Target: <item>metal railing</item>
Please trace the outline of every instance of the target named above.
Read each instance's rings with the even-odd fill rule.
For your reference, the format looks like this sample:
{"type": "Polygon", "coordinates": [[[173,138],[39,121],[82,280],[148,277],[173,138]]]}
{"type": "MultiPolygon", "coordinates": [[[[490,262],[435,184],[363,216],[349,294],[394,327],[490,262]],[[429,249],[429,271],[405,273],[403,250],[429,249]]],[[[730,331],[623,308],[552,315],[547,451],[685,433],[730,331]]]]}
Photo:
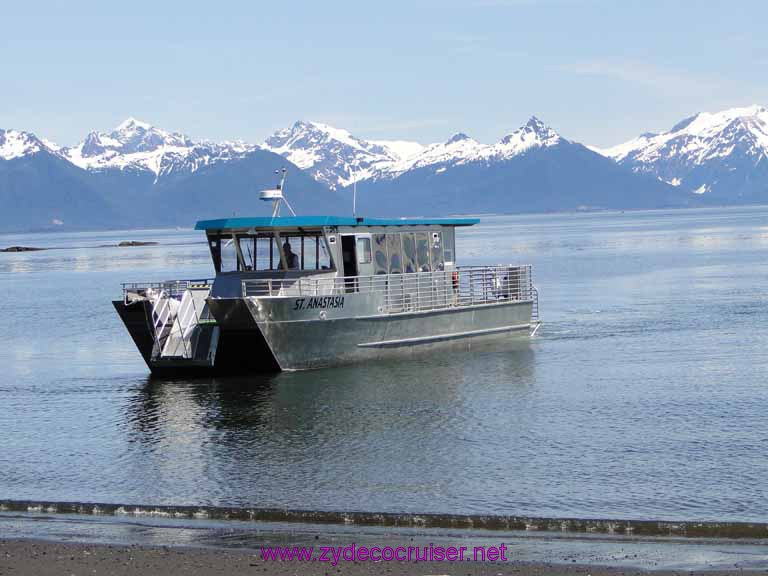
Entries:
{"type": "Polygon", "coordinates": [[[348,294],[368,294],[377,299],[380,311],[390,313],[431,310],[454,307],[498,303],[502,301],[532,301],[538,315],[538,296],[532,281],[531,266],[498,265],[459,267],[452,270],[398,274],[387,274],[367,276],[331,277],[308,277],[285,279],[248,279],[242,281],[242,295],[248,297],[293,297],[332,296],[348,294]]]}
{"type": "Polygon", "coordinates": [[[124,299],[127,305],[132,300],[138,298],[148,298],[163,291],[167,296],[178,298],[182,296],[189,288],[210,287],[213,283],[213,279],[200,279],[176,280],[159,282],[121,283],[124,299]]]}
{"type": "Polygon", "coordinates": [[[185,358],[191,358],[194,352],[192,348],[195,327],[200,324],[216,323],[207,305],[203,305],[199,311],[192,290],[209,289],[214,281],[210,279],[195,279],[193,280],[177,280],[160,282],[122,283],[124,301],[127,306],[140,301],[148,301],[151,305],[147,320],[151,326],[153,338],[157,346],[157,356],[181,356],[185,358]]]}

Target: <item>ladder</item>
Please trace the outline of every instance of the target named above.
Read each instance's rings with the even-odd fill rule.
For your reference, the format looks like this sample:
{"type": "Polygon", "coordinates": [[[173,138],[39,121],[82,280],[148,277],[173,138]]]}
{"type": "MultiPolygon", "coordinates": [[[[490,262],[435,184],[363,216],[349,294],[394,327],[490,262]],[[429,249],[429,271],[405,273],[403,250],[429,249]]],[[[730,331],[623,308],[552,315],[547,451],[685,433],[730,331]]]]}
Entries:
{"type": "Polygon", "coordinates": [[[155,339],[160,357],[192,359],[194,355],[194,339],[196,332],[196,327],[200,324],[201,313],[205,306],[205,300],[208,290],[201,290],[187,289],[183,293],[180,301],[170,295],[164,290],[160,291],[153,303],[152,316],[155,339]]]}

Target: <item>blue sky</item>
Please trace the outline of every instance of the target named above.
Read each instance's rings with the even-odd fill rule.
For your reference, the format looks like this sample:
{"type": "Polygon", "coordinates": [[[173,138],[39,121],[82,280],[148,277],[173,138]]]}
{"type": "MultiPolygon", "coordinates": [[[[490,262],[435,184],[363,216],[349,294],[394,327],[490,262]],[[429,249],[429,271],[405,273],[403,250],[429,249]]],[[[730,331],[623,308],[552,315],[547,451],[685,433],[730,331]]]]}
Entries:
{"type": "Polygon", "coordinates": [[[258,140],[298,119],[317,120],[345,128],[362,137],[441,141],[460,130],[484,142],[496,141],[535,114],[570,139],[602,146],[619,143],[645,131],[661,131],[694,112],[758,103],[768,105],[768,2],[541,0],[294,2],[53,1],[3,2],[0,41],[0,127],[26,129],[62,144],[73,144],[91,130],[109,130],[130,115],[197,138],[258,140]]]}

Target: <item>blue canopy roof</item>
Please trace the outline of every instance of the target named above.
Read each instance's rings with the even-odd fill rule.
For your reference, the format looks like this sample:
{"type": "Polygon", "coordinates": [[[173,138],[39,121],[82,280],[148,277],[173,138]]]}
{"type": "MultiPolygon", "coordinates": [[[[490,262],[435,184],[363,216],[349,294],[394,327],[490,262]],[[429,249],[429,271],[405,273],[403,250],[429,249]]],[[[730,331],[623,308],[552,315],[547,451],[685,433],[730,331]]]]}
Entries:
{"type": "Polygon", "coordinates": [[[238,217],[198,221],[195,227],[196,230],[210,230],[256,228],[299,228],[334,226],[417,226],[422,225],[467,226],[479,223],[479,218],[450,218],[424,219],[420,218],[398,219],[384,219],[324,216],[302,216],[298,217],[238,217]]]}

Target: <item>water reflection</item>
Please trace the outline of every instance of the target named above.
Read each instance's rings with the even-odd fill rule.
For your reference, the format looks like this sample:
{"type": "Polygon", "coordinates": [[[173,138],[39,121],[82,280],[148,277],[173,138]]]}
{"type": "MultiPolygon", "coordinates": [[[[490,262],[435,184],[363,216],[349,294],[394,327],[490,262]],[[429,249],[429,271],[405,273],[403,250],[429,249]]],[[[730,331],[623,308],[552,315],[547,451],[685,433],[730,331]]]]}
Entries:
{"type": "Polygon", "coordinates": [[[484,345],[472,350],[394,362],[242,378],[214,378],[191,380],[147,380],[129,401],[127,419],[130,436],[144,453],[141,475],[150,492],[180,492],[180,476],[188,483],[196,502],[219,503],[345,509],[378,491],[374,509],[408,506],[417,509],[426,492],[452,498],[457,484],[468,490],[480,467],[488,464],[486,452],[477,450],[478,446],[494,447],[486,441],[489,427],[513,430],[526,425],[524,418],[510,422],[506,411],[492,408],[508,402],[523,403],[535,376],[535,352],[526,339],[510,346],[484,345]],[[475,452],[462,453],[465,446],[475,452]]]}
{"type": "Polygon", "coordinates": [[[205,429],[228,431],[236,434],[239,442],[247,431],[272,435],[286,433],[314,438],[317,427],[324,422],[342,434],[369,430],[380,416],[388,417],[392,414],[377,414],[377,407],[383,404],[396,404],[402,408],[397,418],[407,418],[426,406],[456,405],[482,393],[502,389],[508,393],[523,392],[534,381],[535,355],[530,342],[521,338],[513,342],[477,345],[471,350],[443,352],[406,360],[347,366],[327,370],[287,372],[237,377],[219,377],[177,380],[149,377],[131,403],[132,421],[139,436],[154,437],[164,434],[161,427],[186,429],[193,422],[205,429]],[[468,385],[471,389],[471,396],[465,396],[468,385]],[[177,425],[177,418],[185,423],[177,425]]]}

